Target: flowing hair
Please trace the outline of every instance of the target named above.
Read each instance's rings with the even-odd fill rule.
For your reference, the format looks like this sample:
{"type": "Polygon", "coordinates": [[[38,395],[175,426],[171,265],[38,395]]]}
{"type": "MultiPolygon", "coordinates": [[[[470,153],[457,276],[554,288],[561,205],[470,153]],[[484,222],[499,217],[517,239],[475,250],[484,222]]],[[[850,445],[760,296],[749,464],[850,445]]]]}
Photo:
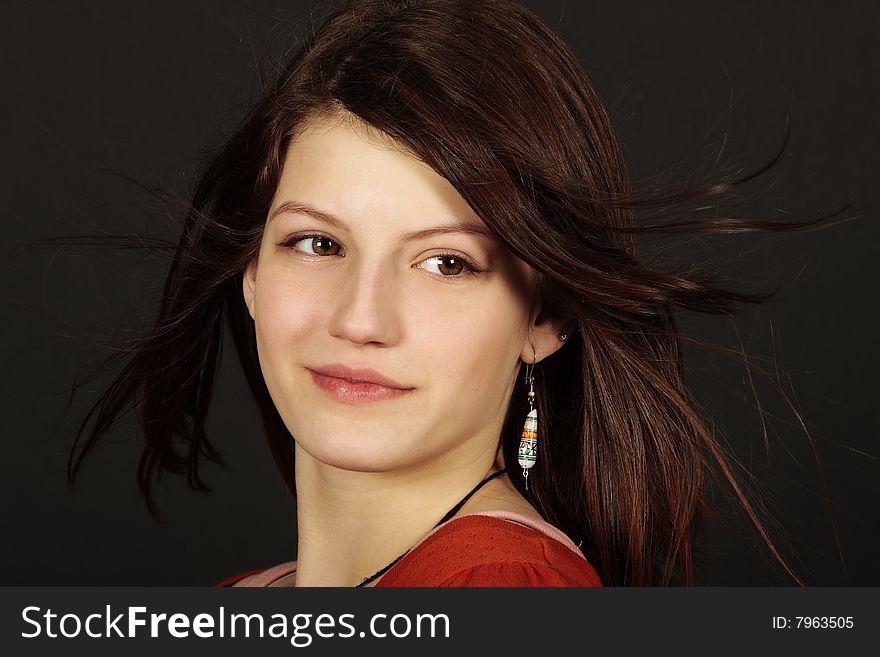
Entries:
{"type": "MultiPolygon", "coordinates": [[[[692,584],[696,531],[709,508],[705,494],[710,481],[723,484],[776,558],[797,582],[802,583],[780,554],[739,482],[734,462],[698,414],[683,377],[682,343],[699,343],[741,360],[751,373],[753,366],[741,351],[704,343],[676,332],[675,310],[731,315],[743,303],[760,303],[772,295],[746,294],[719,288],[702,270],[672,271],[640,252],[639,237],[801,230],[826,222],[838,213],[794,223],[718,216],[719,198],[777,162],[788,140],[768,165],[746,175],[723,174],[675,187],[662,179],[648,189],[633,193],[612,123],[591,79],[563,40],[526,8],[510,0],[354,0],[334,10],[285,67],[264,84],[259,100],[205,169],[181,214],[185,219],[177,244],[126,240],[122,243],[174,251],[154,324],[95,369],[87,381],[118,358],[128,360],[83,419],[70,453],[67,479],[72,486],[81,462],[128,404],[135,404],[146,440],[136,476],[151,515],[161,518],[152,492],[161,471],[184,475],[192,489],[209,490],[199,471],[204,460],[224,464],[205,430],[226,327],[260,413],[273,458],[289,490],[294,494],[294,442],[271,399],[257,357],[254,325],[242,297],[242,273],[258,252],[268,212],[289,143],[316,117],[339,116],[367,129],[420,160],[450,182],[505,247],[536,271],[533,302],[571,327],[568,343],[535,367],[541,452],[526,492],[520,477],[510,479],[544,517],[574,539],[607,585],[692,584]]],[[[500,438],[506,464],[516,463],[519,434],[528,407],[524,386],[516,386],[500,438]]]]}

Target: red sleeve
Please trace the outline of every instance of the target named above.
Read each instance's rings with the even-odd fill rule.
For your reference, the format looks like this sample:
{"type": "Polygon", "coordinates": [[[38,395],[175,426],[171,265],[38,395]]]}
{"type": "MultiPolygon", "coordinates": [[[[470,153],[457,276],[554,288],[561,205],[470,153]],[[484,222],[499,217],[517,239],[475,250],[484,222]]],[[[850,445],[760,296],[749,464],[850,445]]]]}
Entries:
{"type": "Polygon", "coordinates": [[[525,562],[509,561],[511,562],[497,562],[478,565],[458,572],[438,585],[442,587],[579,587],[602,586],[599,580],[592,569],[580,574],[563,573],[548,565],[525,562]]]}
{"type": "Polygon", "coordinates": [[[471,515],[451,521],[416,546],[378,581],[377,586],[384,587],[543,587],[575,586],[580,587],[602,586],[598,573],[583,557],[559,541],[520,524],[489,516],[471,515]]]}
{"type": "Polygon", "coordinates": [[[215,585],[215,587],[231,587],[237,582],[252,574],[262,572],[262,569],[258,569],[254,570],[250,570],[227,578],[215,585]]]}

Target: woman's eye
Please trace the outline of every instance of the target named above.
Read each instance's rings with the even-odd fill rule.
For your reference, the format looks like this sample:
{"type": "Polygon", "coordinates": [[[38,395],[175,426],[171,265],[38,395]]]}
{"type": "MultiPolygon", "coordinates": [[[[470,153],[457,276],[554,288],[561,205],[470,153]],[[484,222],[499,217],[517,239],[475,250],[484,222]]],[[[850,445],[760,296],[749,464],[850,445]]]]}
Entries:
{"type": "MultiPolygon", "coordinates": [[[[465,257],[452,253],[429,256],[417,266],[426,269],[439,276],[446,278],[460,278],[480,271],[475,264],[465,257]]],[[[321,234],[295,236],[282,243],[281,246],[294,249],[310,255],[327,256],[341,255],[341,246],[336,240],[321,234]]]]}
{"type": "Polygon", "coordinates": [[[478,270],[470,261],[456,254],[444,254],[430,257],[421,262],[429,265],[428,270],[448,278],[460,277],[469,273],[473,273],[478,270]]]}
{"type": "Polygon", "coordinates": [[[285,245],[306,253],[323,256],[338,255],[341,246],[334,240],[322,235],[310,235],[289,240],[285,245]],[[304,244],[308,246],[305,247],[299,247],[304,244]]]}

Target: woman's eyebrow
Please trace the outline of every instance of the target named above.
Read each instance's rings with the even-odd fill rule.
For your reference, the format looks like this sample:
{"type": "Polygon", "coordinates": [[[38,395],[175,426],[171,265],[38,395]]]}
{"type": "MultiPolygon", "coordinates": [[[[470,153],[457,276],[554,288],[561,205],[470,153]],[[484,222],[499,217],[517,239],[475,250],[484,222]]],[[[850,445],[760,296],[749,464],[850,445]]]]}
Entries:
{"type": "MultiPolygon", "coordinates": [[[[397,237],[402,241],[409,241],[428,238],[439,234],[458,233],[472,234],[492,240],[496,238],[489,228],[481,224],[464,223],[439,226],[403,233],[397,237]]],[[[306,215],[340,229],[348,230],[346,223],[332,214],[322,211],[307,204],[295,201],[286,201],[277,207],[269,216],[267,223],[279,215],[289,213],[298,213],[306,215]]]]}

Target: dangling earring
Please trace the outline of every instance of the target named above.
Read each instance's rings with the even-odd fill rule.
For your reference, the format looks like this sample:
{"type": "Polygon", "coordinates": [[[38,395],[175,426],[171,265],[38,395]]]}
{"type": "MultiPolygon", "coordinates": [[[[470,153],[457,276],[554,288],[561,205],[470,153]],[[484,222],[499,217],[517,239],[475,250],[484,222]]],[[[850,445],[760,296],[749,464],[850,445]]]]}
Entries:
{"type": "Polygon", "coordinates": [[[536,460],[538,439],[537,434],[537,410],[534,405],[535,394],[534,389],[534,379],[533,374],[534,362],[530,367],[527,363],[525,382],[529,387],[528,398],[530,409],[525,421],[518,450],[518,463],[522,468],[525,481],[525,489],[528,490],[528,470],[534,466],[536,460]]]}

